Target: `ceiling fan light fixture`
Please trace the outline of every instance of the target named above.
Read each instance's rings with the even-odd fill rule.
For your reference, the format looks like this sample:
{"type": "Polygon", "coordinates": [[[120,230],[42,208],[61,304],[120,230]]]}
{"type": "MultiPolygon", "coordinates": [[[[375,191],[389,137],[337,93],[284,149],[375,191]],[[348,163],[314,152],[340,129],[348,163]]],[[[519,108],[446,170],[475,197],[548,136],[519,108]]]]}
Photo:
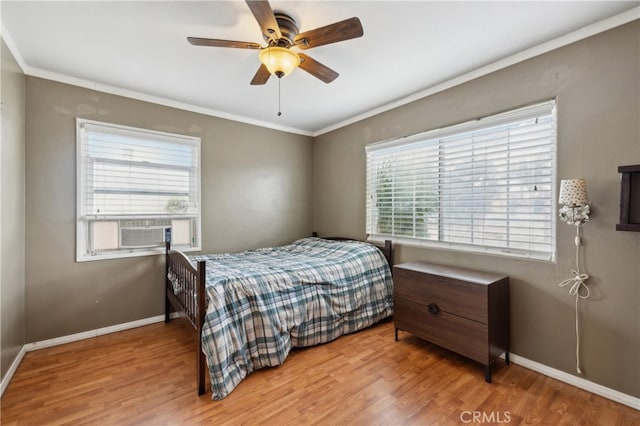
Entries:
{"type": "Polygon", "coordinates": [[[261,50],[259,57],[260,61],[267,69],[271,74],[276,76],[279,78],[289,75],[296,67],[298,67],[301,61],[299,55],[287,48],[272,46],[261,50]]]}

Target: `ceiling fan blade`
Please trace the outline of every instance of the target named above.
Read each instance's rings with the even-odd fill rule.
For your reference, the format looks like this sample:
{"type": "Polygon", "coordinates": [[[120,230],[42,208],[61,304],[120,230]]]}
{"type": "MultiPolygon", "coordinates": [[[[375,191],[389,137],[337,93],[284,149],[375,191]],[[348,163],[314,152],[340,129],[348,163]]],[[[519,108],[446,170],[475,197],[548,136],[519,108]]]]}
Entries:
{"type": "Polygon", "coordinates": [[[226,40],[191,37],[187,37],[188,42],[193,45],[198,46],[226,47],[231,48],[256,49],[261,49],[260,45],[256,43],[248,42],[226,40]]]}
{"type": "Polygon", "coordinates": [[[261,64],[260,68],[258,70],[252,80],[250,84],[253,85],[264,85],[268,80],[271,74],[270,73],[264,64],[261,64]]]}
{"type": "Polygon", "coordinates": [[[363,29],[360,21],[356,16],[349,19],[301,33],[296,36],[294,40],[295,44],[301,49],[307,49],[333,43],[334,43],[363,36],[363,29]]]}
{"type": "Polygon", "coordinates": [[[329,83],[336,79],[339,75],[338,73],[331,69],[308,56],[304,54],[299,53],[301,60],[299,67],[305,71],[316,77],[326,83],[329,83]]]}
{"type": "Polygon", "coordinates": [[[282,37],[279,26],[272,9],[268,1],[258,1],[246,0],[247,4],[259,25],[262,31],[265,36],[274,40],[275,41],[282,37]]]}

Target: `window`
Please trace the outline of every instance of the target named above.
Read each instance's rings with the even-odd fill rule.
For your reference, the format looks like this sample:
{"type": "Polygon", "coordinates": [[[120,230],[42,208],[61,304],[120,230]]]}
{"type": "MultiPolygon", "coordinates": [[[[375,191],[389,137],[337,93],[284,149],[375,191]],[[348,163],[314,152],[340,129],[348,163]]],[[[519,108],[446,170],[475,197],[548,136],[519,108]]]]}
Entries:
{"type": "Polygon", "coordinates": [[[371,240],[390,238],[405,243],[551,260],[555,258],[555,101],[544,103],[421,134],[367,146],[367,231],[371,240]]]}
{"type": "Polygon", "coordinates": [[[172,244],[186,250],[200,248],[200,139],[191,137],[134,128],[81,119],[77,119],[77,158],[78,162],[77,217],[77,261],[155,254],[161,252],[165,240],[170,240],[172,244]]]}

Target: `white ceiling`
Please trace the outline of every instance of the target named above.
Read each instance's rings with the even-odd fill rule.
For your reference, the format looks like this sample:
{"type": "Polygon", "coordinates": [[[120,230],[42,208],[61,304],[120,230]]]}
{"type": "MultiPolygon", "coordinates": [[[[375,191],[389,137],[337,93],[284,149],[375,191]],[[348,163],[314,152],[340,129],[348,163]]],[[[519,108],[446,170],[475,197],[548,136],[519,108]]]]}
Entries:
{"type": "Polygon", "coordinates": [[[498,2],[360,1],[271,1],[272,10],[285,12],[297,19],[301,32],[356,16],[360,18],[364,29],[364,37],[304,51],[310,56],[340,73],[334,82],[326,84],[300,69],[282,80],[282,116],[278,117],[278,80],[272,76],[265,86],[250,86],[249,82],[259,67],[258,52],[251,50],[191,46],[186,40],[187,36],[225,39],[264,43],[259,27],[244,1],[107,1],[12,1],[2,0],[1,5],[2,34],[27,74],[43,77],[237,120],[313,136],[421,95],[433,88],[466,74],[467,79],[482,73],[474,70],[496,68],[561,44],[548,41],[560,38],[566,42],[640,17],[639,1],[498,2]],[[566,35],[590,24],[589,30],[566,35]],[[597,25],[590,25],[610,17],[597,25]]]}

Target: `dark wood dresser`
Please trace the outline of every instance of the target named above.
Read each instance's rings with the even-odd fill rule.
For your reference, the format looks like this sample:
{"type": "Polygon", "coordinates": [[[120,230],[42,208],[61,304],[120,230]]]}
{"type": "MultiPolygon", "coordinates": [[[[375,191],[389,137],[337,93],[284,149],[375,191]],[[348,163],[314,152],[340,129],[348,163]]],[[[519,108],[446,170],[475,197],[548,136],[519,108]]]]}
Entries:
{"type": "Polygon", "coordinates": [[[404,330],[433,343],[477,361],[485,366],[485,380],[491,384],[491,366],[501,354],[505,352],[505,361],[509,363],[510,314],[509,309],[509,276],[420,262],[394,265],[394,313],[395,339],[398,340],[398,330],[404,330]]]}

